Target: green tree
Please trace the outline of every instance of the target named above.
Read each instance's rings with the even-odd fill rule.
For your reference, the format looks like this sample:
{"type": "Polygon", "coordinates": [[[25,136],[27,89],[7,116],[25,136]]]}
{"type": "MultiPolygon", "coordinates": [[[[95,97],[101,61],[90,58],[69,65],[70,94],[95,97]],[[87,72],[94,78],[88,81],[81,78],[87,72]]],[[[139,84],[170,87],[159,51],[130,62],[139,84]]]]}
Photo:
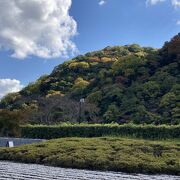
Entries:
{"type": "Polygon", "coordinates": [[[160,85],[154,81],[149,81],[145,83],[144,82],[143,89],[143,95],[145,99],[145,100],[149,100],[151,98],[157,98],[160,94],[160,85]]]}
{"type": "Polygon", "coordinates": [[[142,50],[142,48],[137,44],[133,44],[129,46],[128,49],[130,52],[135,52],[135,53],[143,51],[142,50]]]}
{"type": "Polygon", "coordinates": [[[166,94],[162,97],[160,104],[160,106],[162,114],[163,117],[165,122],[171,124],[175,124],[179,123],[180,113],[180,102],[179,104],[180,99],[180,95],[178,95],[174,94],[176,93],[170,92],[166,94]]]}
{"type": "Polygon", "coordinates": [[[0,104],[0,108],[3,109],[5,108],[10,109],[12,108],[14,103],[19,99],[21,98],[21,95],[18,93],[10,93],[8,94],[1,99],[0,104]]]}
{"type": "Polygon", "coordinates": [[[150,124],[154,123],[159,124],[160,118],[160,116],[154,113],[147,111],[145,107],[143,105],[139,105],[141,106],[138,106],[136,110],[137,110],[133,115],[133,122],[137,124],[150,124]]]}
{"type": "Polygon", "coordinates": [[[103,98],[102,93],[101,91],[97,91],[92,93],[87,97],[87,100],[91,103],[93,103],[97,105],[102,101],[102,96],[103,98]]]}
{"type": "Polygon", "coordinates": [[[81,98],[78,96],[81,96],[83,93],[85,89],[89,84],[89,82],[80,77],[76,79],[72,88],[71,95],[75,97],[76,95],[77,99],[81,98]]]}
{"type": "Polygon", "coordinates": [[[103,117],[105,121],[105,123],[107,123],[118,122],[119,118],[119,109],[115,104],[111,104],[111,106],[110,104],[107,110],[103,116],[103,117]]]}
{"type": "Polygon", "coordinates": [[[20,134],[20,123],[22,119],[22,115],[20,111],[1,110],[0,111],[0,136],[4,136],[9,137],[19,136],[20,134]]]}
{"type": "Polygon", "coordinates": [[[129,56],[122,57],[118,59],[118,60],[113,63],[112,68],[112,69],[114,73],[114,75],[121,75],[125,77],[129,78],[130,81],[135,80],[138,75],[138,70],[141,66],[145,65],[146,61],[144,58],[133,55],[127,55],[129,56]]]}

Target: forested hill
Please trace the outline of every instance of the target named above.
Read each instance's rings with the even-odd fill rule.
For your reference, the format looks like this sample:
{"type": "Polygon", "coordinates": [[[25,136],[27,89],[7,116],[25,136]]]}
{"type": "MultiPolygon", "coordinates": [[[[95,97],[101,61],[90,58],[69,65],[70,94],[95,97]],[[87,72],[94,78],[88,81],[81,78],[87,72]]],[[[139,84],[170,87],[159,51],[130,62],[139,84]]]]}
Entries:
{"type": "MultiPolygon", "coordinates": [[[[179,65],[180,61],[180,33],[167,42],[161,49],[155,49],[148,47],[141,47],[136,44],[121,46],[107,47],[99,51],[97,51],[78,56],[71,60],[65,62],[56,67],[50,75],[45,75],[39,78],[35,83],[31,83],[21,91],[17,93],[10,94],[3,98],[0,104],[1,109],[19,109],[23,110],[28,109],[36,109],[37,112],[40,107],[39,98],[44,97],[44,101],[45,101],[54,97],[67,97],[67,99],[77,101],[81,98],[85,98],[85,101],[95,105],[99,108],[99,121],[107,123],[115,122],[122,123],[132,122],[135,123],[174,124],[180,124],[180,69],[179,65]]],[[[62,109],[57,109],[54,118],[57,122],[62,120],[65,113],[62,109]],[[61,112],[58,115],[57,111],[61,112]]],[[[88,121],[93,121],[93,119],[89,119],[88,121]]]]}

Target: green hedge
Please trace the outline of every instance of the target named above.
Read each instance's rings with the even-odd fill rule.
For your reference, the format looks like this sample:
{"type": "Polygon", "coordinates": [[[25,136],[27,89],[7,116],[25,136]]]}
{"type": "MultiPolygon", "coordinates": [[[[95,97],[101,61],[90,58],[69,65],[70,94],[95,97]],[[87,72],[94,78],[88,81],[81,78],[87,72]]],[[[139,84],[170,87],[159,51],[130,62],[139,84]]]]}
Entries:
{"type": "Polygon", "coordinates": [[[27,138],[53,139],[64,137],[92,137],[113,136],[124,136],[140,138],[149,139],[165,139],[180,138],[180,126],[167,126],[163,125],[163,126],[144,125],[139,126],[135,125],[128,124],[130,125],[69,125],[47,126],[41,126],[43,125],[33,126],[30,125],[26,126],[22,126],[22,130],[21,133],[22,137],[27,138]]]}

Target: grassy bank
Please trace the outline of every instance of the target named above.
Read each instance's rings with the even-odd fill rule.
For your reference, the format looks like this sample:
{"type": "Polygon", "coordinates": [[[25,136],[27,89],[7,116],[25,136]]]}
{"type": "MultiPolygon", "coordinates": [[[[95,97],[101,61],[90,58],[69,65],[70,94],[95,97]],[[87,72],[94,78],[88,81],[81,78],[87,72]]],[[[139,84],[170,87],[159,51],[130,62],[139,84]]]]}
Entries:
{"type": "Polygon", "coordinates": [[[179,141],[159,141],[139,140],[122,138],[112,137],[103,137],[99,138],[63,138],[32,145],[28,145],[9,149],[5,148],[0,148],[0,160],[10,160],[19,162],[32,163],[36,163],[50,165],[54,166],[75,168],[97,170],[105,170],[120,171],[134,173],[145,173],[156,174],[154,173],[171,174],[180,175],[180,145],[179,141]]]}
{"type": "Polygon", "coordinates": [[[66,137],[95,137],[110,136],[131,137],[135,138],[152,139],[163,139],[180,138],[180,125],[174,126],[163,125],[159,126],[151,125],[137,125],[129,124],[125,125],[111,124],[75,124],[76,125],[68,124],[61,124],[63,125],[47,126],[40,125],[30,126],[22,126],[22,137],[29,138],[51,139],[66,137]]]}

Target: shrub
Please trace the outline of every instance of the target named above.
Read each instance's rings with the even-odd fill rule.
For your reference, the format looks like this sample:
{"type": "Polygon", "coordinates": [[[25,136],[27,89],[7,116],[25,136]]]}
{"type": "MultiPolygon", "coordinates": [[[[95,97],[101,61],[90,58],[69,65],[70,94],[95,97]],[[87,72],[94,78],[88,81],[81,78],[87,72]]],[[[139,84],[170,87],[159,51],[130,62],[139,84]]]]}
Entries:
{"type": "Polygon", "coordinates": [[[124,136],[140,138],[149,139],[163,139],[180,138],[180,127],[179,125],[175,126],[170,126],[162,125],[164,126],[144,125],[134,125],[130,124],[124,125],[109,124],[99,125],[101,124],[87,125],[76,124],[74,125],[67,125],[45,126],[40,125],[34,126],[22,126],[22,137],[29,138],[34,138],[51,139],[65,137],[92,137],[113,136],[124,136]]]}

